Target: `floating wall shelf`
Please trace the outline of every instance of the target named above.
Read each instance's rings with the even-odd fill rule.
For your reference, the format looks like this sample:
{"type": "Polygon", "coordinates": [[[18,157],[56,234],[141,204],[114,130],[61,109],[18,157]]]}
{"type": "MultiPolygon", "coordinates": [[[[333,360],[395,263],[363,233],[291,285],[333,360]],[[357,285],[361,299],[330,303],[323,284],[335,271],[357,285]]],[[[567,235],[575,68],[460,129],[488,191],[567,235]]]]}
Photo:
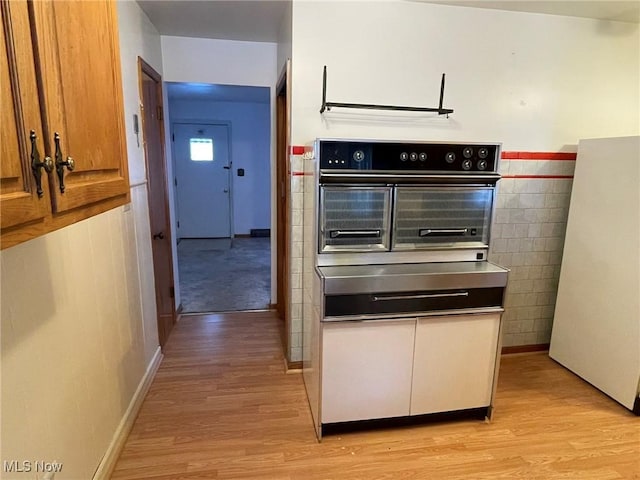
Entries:
{"type": "Polygon", "coordinates": [[[324,65],[323,74],[322,103],[320,111],[321,114],[326,111],[330,111],[332,107],[350,108],[357,109],[390,110],[395,111],[428,112],[438,113],[438,115],[447,115],[455,111],[452,109],[443,108],[443,104],[445,80],[445,73],[442,74],[440,93],[439,105],[437,108],[431,107],[423,107],[401,106],[389,105],[367,104],[354,103],[336,102],[326,102],[327,67],[324,65]]]}

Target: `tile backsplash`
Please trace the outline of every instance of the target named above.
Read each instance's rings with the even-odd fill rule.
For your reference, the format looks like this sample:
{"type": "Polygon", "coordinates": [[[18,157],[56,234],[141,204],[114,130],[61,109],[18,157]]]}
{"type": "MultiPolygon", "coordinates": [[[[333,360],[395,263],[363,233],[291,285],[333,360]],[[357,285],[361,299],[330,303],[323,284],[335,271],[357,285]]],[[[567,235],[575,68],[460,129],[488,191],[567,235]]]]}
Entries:
{"type": "Polygon", "coordinates": [[[503,346],[513,346],[547,344],[550,339],[570,198],[575,159],[575,154],[551,154],[515,152],[504,152],[500,172],[503,176],[499,183],[489,259],[511,270],[505,305],[503,346]]]}
{"type": "MultiPolygon", "coordinates": [[[[550,339],[570,198],[575,159],[575,153],[504,152],[499,169],[503,178],[499,181],[489,260],[511,270],[509,280],[503,320],[503,347],[546,344],[550,339]]],[[[291,319],[289,360],[293,362],[300,360],[303,356],[298,341],[302,330],[303,300],[302,291],[299,287],[302,275],[302,244],[300,237],[304,211],[302,178],[304,170],[301,155],[291,155],[292,224],[291,269],[291,319]]]]}

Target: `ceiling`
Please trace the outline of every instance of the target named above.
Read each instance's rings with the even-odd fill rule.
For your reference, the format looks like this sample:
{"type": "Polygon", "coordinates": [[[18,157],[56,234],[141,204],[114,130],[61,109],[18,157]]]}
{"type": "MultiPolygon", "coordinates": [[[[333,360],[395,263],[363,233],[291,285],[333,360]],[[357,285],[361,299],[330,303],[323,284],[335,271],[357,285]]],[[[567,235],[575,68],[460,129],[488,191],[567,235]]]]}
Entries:
{"type": "Polygon", "coordinates": [[[285,13],[292,0],[144,0],[138,0],[139,5],[149,18],[161,35],[224,39],[243,41],[268,42],[277,43],[279,28],[285,13]]]}
{"type": "MultiPolygon", "coordinates": [[[[292,0],[138,0],[139,4],[161,35],[209,38],[277,43],[279,27],[292,0]]],[[[431,3],[560,15],[640,23],[640,0],[602,0],[598,1],[572,0],[540,1],[524,0],[490,1],[480,0],[409,0],[431,3]]]]}

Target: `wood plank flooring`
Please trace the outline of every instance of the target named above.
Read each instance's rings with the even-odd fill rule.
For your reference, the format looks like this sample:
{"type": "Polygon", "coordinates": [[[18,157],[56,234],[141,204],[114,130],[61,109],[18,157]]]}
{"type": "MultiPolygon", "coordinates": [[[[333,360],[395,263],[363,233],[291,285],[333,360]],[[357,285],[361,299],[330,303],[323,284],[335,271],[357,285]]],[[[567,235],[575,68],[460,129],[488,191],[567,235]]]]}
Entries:
{"type": "Polygon", "coordinates": [[[493,423],[470,420],[326,436],[320,444],[315,438],[301,375],[283,373],[284,364],[280,343],[279,322],[271,312],[182,317],[167,343],[164,359],[112,476],[115,480],[160,479],[305,479],[428,479],[432,480],[483,479],[579,480],[640,479],[640,419],[548,358],[545,353],[503,356],[493,423]]]}

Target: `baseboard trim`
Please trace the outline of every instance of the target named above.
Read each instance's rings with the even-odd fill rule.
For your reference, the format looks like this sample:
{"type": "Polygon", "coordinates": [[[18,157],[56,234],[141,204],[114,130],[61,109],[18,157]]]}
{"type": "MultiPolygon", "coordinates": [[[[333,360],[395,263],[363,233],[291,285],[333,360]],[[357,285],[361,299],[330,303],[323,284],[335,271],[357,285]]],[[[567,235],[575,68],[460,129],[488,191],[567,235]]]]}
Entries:
{"type": "Polygon", "coordinates": [[[549,350],[549,343],[545,343],[543,344],[522,345],[518,346],[507,346],[502,348],[501,353],[502,355],[522,353],[540,352],[549,350]]]}
{"type": "Polygon", "coordinates": [[[303,362],[301,361],[296,361],[290,362],[292,361],[285,360],[286,368],[286,373],[298,373],[302,371],[303,366],[303,362]]]}
{"type": "Polygon", "coordinates": [[[158,347],[146,371],[137,388],[125,413],[116,431],[106,452],[93,476],[93,480],[108,480],[111,476],[139,411],[160,365],[163,357],[160,347],[158,347]]]}

